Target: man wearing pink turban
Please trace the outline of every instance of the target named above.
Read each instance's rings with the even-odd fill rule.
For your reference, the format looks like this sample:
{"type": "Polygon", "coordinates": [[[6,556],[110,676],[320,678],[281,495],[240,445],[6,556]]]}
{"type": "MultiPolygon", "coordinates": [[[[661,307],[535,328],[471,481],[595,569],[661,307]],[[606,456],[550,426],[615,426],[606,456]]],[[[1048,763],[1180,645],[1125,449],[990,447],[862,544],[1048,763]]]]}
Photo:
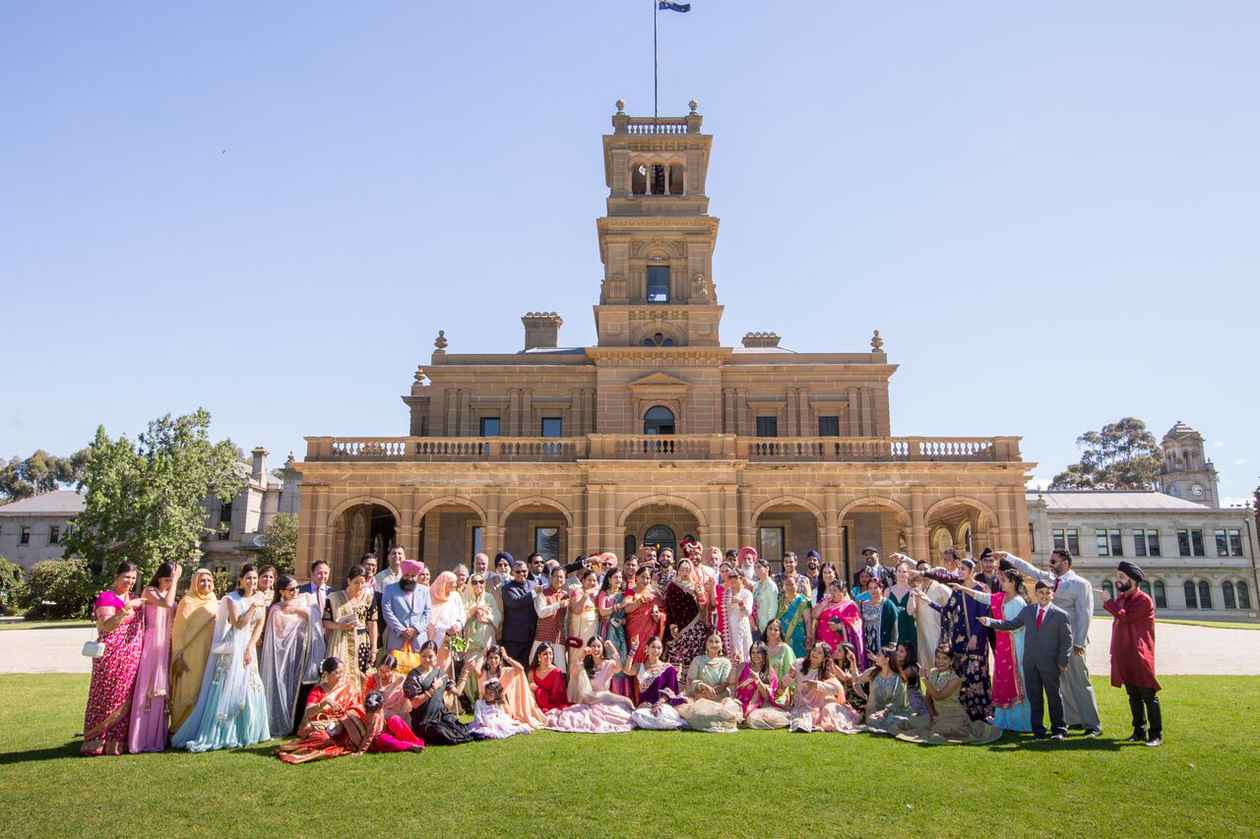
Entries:
{"type": "Polygon", "coordinates": [[[382,594],[382,612],[386,625],[386,652],[401,649],[409,642],[415,650],[427,639],[431,612],[430,591],[425,587],[418,585],[417,578],[424,569],[423,563],[405,558],[400,565],[401,578],[397,582],[387,587],[382,594]]]}

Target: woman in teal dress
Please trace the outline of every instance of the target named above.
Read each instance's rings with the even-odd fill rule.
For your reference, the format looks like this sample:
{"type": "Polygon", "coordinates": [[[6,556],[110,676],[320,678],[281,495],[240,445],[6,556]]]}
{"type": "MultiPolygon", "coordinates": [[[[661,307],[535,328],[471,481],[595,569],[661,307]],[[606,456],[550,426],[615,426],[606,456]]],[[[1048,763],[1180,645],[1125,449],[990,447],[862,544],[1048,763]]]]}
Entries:
{"type": "Polygon", "coordinates": [[[809,599],[798,591],[796,578],[786,575],[783,580],[783,591],[780,611],[777,617],[781,627],[784,639],[792,649],[796,658],[804,658],[812,642],[809,631],[813,627],[812,612],[809,599]]]}
{"type": "Polygon", "coordinates": [[[912,649],[917,646],[917,626],[913,611],[909,609],[912,597],[912,591],[909,584],[910,565],[903,561],[896,566],[894,585],[887,589],[882,605],[880,638],[882,645],[906,643],[912,649]]]}
{"type": "Polygon", "coordinates": [[[599,633],[601,639],[610,642],[617,653],[619,659],[624,660],[629,650],[626,631],[627,616],[624,603],[625,595],[622,571],[614,569],[606,574],[596,600],[596,605],[600,620],[599,633]]]}
{"type": "Polygon", "coordinates": [[[690,701],[678,707],[678,711],[689,729],[714,733],[725,733],[734,732],[743,718],[742,706],[732,695],[731,685],[733,669],[732,661],[723,654],[723,642],[720,635],[713,633],[707,639],[704,653],[695,657],[688,668],[686,694],[690,701]]]}
{"type": "Polygon", "coordinates": [[[195,752],[246,746],[271,738],[268,709],[256,655],[257,642],[263,627],[266,605],[256,594],[258,575],[253,565],[245,564],[240,571],[237,590],[221,599],[215,622],[210,653],[197,702],[191,714],[171,738],[172,746],[195,752]]]}

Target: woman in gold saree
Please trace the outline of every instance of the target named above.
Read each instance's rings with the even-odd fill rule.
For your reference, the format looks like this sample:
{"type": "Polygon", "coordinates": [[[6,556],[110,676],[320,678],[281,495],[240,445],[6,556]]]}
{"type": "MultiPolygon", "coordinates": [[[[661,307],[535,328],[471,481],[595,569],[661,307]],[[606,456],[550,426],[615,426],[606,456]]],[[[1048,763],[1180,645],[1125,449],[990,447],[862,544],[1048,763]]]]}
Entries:
{"type": "Polygon", "coordinates": [[[189,588],[177,607],[171,633],[171,656],[169,686],[170,731],[174,734],[190,715],[197,702],[213,637],[213,628],[218,608],[218,601],[214,591],[213,575],[208,569],[199,568],[193,574],[189,588]]]}

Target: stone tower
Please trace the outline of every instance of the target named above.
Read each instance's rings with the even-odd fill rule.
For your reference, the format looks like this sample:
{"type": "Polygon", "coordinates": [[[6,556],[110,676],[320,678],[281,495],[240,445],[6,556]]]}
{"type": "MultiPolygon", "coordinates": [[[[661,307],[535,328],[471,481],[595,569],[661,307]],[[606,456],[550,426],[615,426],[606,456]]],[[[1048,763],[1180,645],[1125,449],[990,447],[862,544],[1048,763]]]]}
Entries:
{"type": "Polygon", "coordinates": [[[1204,436],[1179,420],[1164,436],[1161,443],[1165,459],[1160,473],[1160,484],[1163,491],[1173,496],[1215,508],[1219,506],[1218,476],[1213,463],[1205,456],[1204,436]]]}
{"type": "Polygon", "coordinates": [[[702,118],[693,99],[685,117],[631,117],[620,100],[612,119],[613,133],[603,137],[605,175],[608,188],[607,214],[597,220],[598,243],[604,271],[599,303],[594,309],[599,347],[718,347],[721,311],[712,277],[712,257],[719,220],[709,215],[706,179],[712,136],[700,133],[702,118]]]}

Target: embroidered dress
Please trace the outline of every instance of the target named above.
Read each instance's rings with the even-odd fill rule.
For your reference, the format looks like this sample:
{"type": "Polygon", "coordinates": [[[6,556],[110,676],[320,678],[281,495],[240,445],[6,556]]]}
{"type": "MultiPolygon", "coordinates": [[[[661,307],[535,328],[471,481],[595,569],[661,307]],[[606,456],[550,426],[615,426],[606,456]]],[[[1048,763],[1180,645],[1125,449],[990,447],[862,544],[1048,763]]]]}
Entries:
{"type": "Polygon", "coordinates": [[[672,636],[666,646],[666,660],[682,668],[688,667],[693,659],[703,651],[707,632],[707,628],[702,618],[701,603],[693,588],[685,586],[675,581],[670,583],[666,591],[666,605],[667,625],[677,629],[677,633],[672,636]]]}
{"type": "Polygon", "coordinates": [[[795,656],[799,659],[807,654],[807,625],[809,606],[809,600],[803,595],[799,594],[791,601],[782,605],[778,618],[783,628],[783,638],[791,647],[795,656]]]}
{"type": "MultiPolygon", "coordinates": [[[[92,675],[84,717],[84,742],[81,750],[84,755],[121,754],[127,750],[133,694],[142,654],[144,633],[143,611],[136,611],[101,639],[105,646],[105,655],[92,661],[92,675]]],[[[94,608],[111,607],[121,611],[127,605],[114,591],[104,591],[97,597],[94,608]]]]}
{"type": "Polygon", "coordinates": [[[133,753],[164,751],[168,739],[167,700],[169,685],[170,645],[170,630],[173,610],[163,602],[160,606],[146,603],[144,607],[144,638],[140,664],[132,700],[128,750],[133,753]]]}
{"type": "Polygon", "coordinates": [[[988,629],[978,622],[981,615],[989,611],[987,606],[956,590],[941,610],[942,618],[941,644],[948,644],[952,653],[963,658],[962,686],[959,693],[959,700],[972,720],[985,720],[993,715],[993,706],[990,696],[990,680],[988,660],[988,629]]]}
{"type": "Polygon", "coordinates": [[[626,634],[627,616],[623,604],[626,596],[622,591],[614,594],[602,593],[598,596],[598,605],[600,609],[613,609],[609,617],[601,622],[599,637],[603,640],[611,642],[619,657],[623,659],[627,656],[629,647],[626,634]]]}

